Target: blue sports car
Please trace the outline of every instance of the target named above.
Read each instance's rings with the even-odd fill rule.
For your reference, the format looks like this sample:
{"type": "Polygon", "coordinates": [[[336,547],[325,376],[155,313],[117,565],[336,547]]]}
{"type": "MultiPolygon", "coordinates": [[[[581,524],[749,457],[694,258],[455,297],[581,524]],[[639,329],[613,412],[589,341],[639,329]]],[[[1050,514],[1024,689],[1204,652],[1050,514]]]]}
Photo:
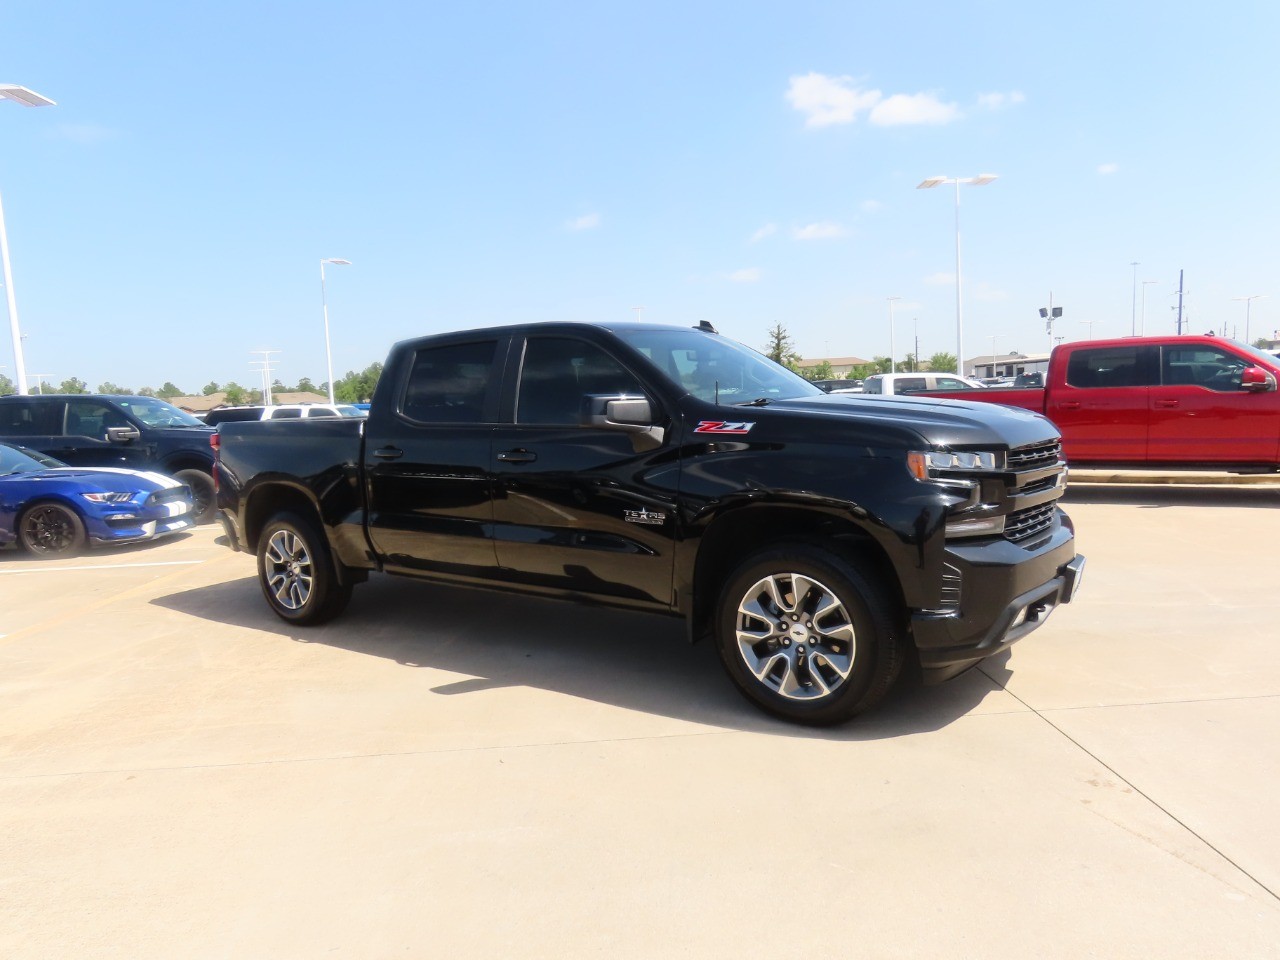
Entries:
{"type": "Polygon", "coordinates": [[[16,542],[36,558],[72,556],[91,543],[97,545],[143,541],[193,528],[195,523],[192,493],[185,484],[160,474],[115,468],[76,468],[31,450],[0,442],[0,545],[16,542]]]}

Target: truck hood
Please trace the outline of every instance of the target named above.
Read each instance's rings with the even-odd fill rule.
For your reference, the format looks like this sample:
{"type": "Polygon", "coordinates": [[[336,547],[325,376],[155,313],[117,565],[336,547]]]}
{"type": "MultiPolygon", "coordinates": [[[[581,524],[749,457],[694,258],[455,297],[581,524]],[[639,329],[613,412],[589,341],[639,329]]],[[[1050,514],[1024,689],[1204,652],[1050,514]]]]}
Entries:
{"type": "Polygon", "coordinates": [[[1060,432],[1042,415],[1018,408],[994,404],[947,399],[848,394],[778,400],[759,408],[739,407],[741,420],[751,420],[756,413],[804,416],[846,420],[887,430],[910,430],[930,444],[940,446],[990,446],[1015,448],[1057,439],[1060,432]]]}

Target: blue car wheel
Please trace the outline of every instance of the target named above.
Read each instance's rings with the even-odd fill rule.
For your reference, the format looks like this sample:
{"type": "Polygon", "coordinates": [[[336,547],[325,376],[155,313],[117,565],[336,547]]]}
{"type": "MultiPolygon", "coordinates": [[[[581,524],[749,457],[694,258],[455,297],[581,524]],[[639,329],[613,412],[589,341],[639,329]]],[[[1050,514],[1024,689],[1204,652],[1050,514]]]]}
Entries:
{"type": "Polygon", "coordinates": [[[19,539],[23,547],[36,558],[43,559],[74,556],[82,551],[87,541],[84,523],[73,509],[58,503],[46,502],[33,505],[22,514],[18,524],[19,539]]]}

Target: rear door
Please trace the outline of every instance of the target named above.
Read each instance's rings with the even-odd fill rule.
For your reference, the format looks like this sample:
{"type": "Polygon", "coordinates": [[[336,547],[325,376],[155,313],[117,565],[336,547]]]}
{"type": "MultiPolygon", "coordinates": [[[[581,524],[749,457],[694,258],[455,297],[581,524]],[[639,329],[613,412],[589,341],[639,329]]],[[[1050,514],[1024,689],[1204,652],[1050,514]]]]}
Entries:
{"type": "Polygon", "coordinates": [[[366,423],[364,448],[369,537],[390,571],[405,573],[426,572],[472,578],[492,578],[497,562],[493,544],[490,446],[499,400],[500,351],[505,350],[506,337],[474,335],[460,339],[434,338],[409,347],[395,369],[383,373],[393,381],[383,387],[366,423]]]}
{"type": "Polygon", "coordinates": [[[1231,349],[1227,344],[1172,344],[1161,347],[1161,383],[1151,391],[1150,459],[1155,461],[1216,463],[1277,462],[1280,445],[1280,392],[1249,392],[1241,384],[1241,373],[1254,362],[1231,349]]]}
{"type": "Polygon", "coordinates": [[[1069,461],[1107,463],[1140,462],[1148,460],[1149,393],[1157,378],[1157,347],[1129,343],[1076,348],[1069,354],[1064,378],[1047,389],[1045,414],[1063,432],[1064,452],[1069,461]]]}
{"type": "Polygon", "coordinates": [[[64,420],[65,404],[60,398],[12,397],[0,401],[0,440],[30,448],[52,456],[58,456],[52,450],[65,446],[62,429],[64,420]]]}
{"type": "Polygon", "coordinates": [[[505,575],[530,586],[633,602],[642,606],[671,604],[676,511],[669,482],[675,455],[671,425],[649,385],[604,345],[572,336],[534,336],[513,347],[511,367],[516,388],[504,405],[509,414],[493,433],[494,513],[496,548],[505,575]],[[662,423],[661,437],[590,424],[588,411],[604,397],[646,397],[662,423]],[[668,481],[665,489],[657,484],[660,476],[668,481]]]}

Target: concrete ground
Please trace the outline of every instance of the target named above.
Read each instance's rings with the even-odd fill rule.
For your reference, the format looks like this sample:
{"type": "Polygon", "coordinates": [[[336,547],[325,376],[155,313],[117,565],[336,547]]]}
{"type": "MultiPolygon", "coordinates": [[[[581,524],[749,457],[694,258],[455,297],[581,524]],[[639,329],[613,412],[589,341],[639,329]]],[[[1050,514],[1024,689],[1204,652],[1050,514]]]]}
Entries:
{"type": "Polygon", "coordinates": [[[269,613],[253,577],[253,560],[216,545],[214,527],[170,542],[47,564],[0,554],[0,958],[608,957],[613,958],[1275,958],[1280,953],[1280,674],[1275,544],[1280,542],[1280,491],[1273,487],[1181,489],[1079,485],[1067,497],[1089,565],[1080,598],[1010,653],[942,687],[903,690],[878,712],[840,730],[813,731],[779,724],[756,712],[728,685],[709,646],[687,647],[676,621],[378,578],[359,589],[345,617],[322,629],[292,630],[269,613]]]}

